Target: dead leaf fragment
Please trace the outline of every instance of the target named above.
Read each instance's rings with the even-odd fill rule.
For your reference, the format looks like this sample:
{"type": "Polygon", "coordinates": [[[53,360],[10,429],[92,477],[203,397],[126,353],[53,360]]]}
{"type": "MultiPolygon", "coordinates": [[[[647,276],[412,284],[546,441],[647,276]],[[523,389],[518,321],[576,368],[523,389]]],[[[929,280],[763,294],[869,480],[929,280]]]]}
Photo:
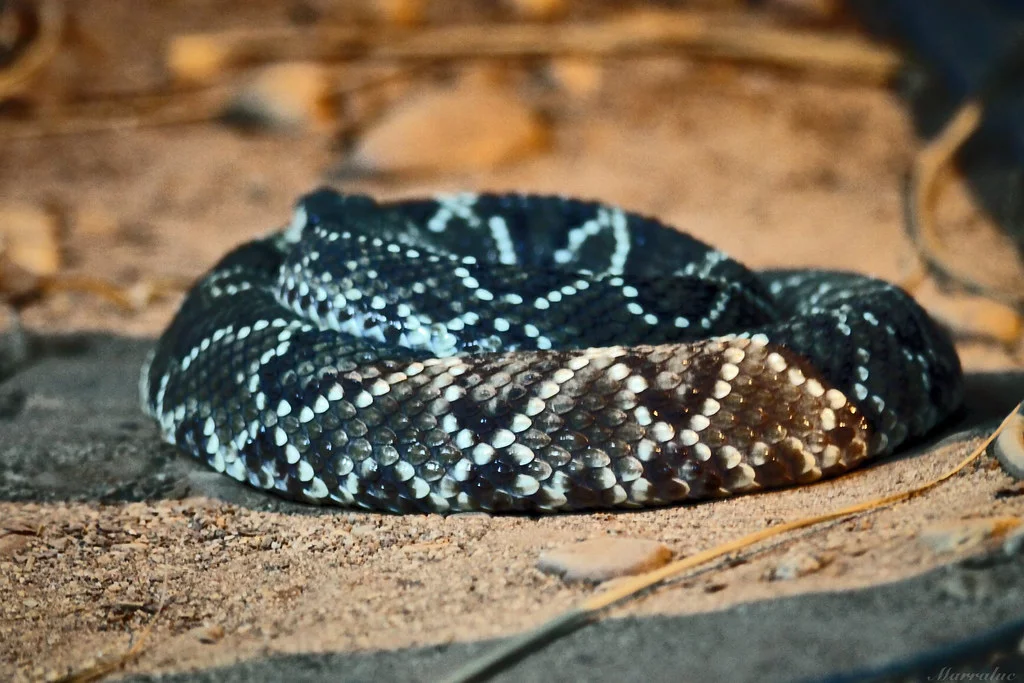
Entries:
{"type": "Polygon", "coordinates": [[[474,82],[451,89],[426,92],[397,106],[361,138],[349,162],[353,168],[374,173],[406,173],[410,172],[484,170],[524,158],[541,150],[546,144],[546,130],[536,113],[509,89],[474,82]]]}

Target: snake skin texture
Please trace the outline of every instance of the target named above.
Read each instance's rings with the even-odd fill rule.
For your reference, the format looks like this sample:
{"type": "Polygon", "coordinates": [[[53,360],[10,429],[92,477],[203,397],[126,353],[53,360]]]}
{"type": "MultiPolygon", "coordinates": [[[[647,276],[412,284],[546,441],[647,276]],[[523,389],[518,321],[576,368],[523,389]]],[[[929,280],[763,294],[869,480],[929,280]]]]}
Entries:
{"type": "Polygon", "coordinates": [[[911,298],[890,284],[853,274],[808,270],[752,272],[715,249],[653,220],[602,204],[548,196],[464,194],[387,203],[322,189],[300,200],[289,228],[234,249],[194,286],[148,360],[139,386],[145,410],[159,422],[164,439],[237,480],[291,499],[399,512],[548,511],[661,505],[806,483],[839,474],[925,434],[960,405],[962,390],[961,366],[950,340],[911,298]]]}

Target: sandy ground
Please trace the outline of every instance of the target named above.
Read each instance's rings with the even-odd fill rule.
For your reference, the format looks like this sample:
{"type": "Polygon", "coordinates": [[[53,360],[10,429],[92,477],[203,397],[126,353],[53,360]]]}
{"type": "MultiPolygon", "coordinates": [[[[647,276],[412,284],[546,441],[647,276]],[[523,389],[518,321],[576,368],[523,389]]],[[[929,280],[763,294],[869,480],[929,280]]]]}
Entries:
{"type": "MultiPolygon", "coordinates": [[[[576,541],[617,535],[663,541],[680,558],[780,521],[913,487],[953,466],[1024,392],[1024,367],[1005,349],[973,341],[960,347],[971,382],[970,412],[940,441],[836,481],[804,488],[697,505],[624,514],[601,513],[540,518],[475,515],[401,517],[296,507],[249,493],[173,454],[135,407],[135,376],[148,342],[105,337],[57,338],[52,333],[88,329],[138,337],[157,335],[177,306],[173,297],[130,315],[89,297],[59,294],[25,311],[24,321],[40,334],[35,362],[0,387],[0,535],[0,603],[0,678],[35,679],[57,675],[125,651],[147,634],[131,673],[190,671],[292,653],[370,653],[500,637],[537,625],[595,590],[542,574],[534,567],[540,552],[576,541]]],[[[325,133],[243,135],[216,124],[3,142],[0,199],[61,206],[71,217],[65,239],[68,272],[104,275],[125,283],[159,276],[195,277],[234,244],[285,223],[295,197],[322,183],[388,198],[462,189],[525,190],[599,198],[656,216],[721,247],[751,266],[829,266],[898,279],[910,257],[900,224],[899,186],[915,142],[898,102],[879,88],[809,82],[748,70],[711,70],[675,60],[649,58],[607,67],[597,96],[559,99],[551,151],[493,171],[387,179],[335,177],[342,156],[325,133]],[[80,216],[98,214],[114,223],[112,231],[83,231],[80,216]]],[[[957,530],[1024,515],[1024,490],[986,458],[958,477],[913,501],[808,532],[689,577],[614,610],[591,644],[665,630],[677,615],[704,614],[760,600],[871,586],[910,577],[998,545],[999,539],[971,539],[943,553],[924,538],[931,529],[957,530]],[[774,568],[796,565],[812,568],[794,580],[768,580],[774,568]]],[[[981,602],[969,620],[948,619],[950,607],[889,614],[873,597],[861,624],[886,624],[857,651],[879,662],[1008,619],[1021,591],[999,609],[981,602]],[[939,630],[916,638],[923,617],[939,630]]],[[[739,679],[759,670],[772,681],[827,672],[861,662],[826,643],[804,664],[786,670],[784,660],[802,652],[751,636],[752,653],[779,666],[730,670],[739,679]]],[[[411,673],[367,654],[349,680],[437,676],[451,661],[411,673]]],[[[757,606],[723,613],[736,630],[797,617],[757,606]]],[[[809,608],[818,635],[844,628],[836,601],[809,608]]],[[[651,673],[640,661],[623,680],[670,680],[651,673]]],[[[991,257],[980,247],[963,258],[983,263],[991,257]]]]}

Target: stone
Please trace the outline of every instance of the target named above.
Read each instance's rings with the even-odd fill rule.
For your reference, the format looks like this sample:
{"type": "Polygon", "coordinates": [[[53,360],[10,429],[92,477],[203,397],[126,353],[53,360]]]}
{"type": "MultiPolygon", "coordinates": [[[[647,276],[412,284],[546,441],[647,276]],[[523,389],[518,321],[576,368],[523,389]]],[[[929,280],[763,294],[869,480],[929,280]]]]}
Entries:
{"type": "Polygon", "coordinates": [[[228,105],[225,115],[228,120],[243,124],[287,131],[297,131],[307,129],[326,129],[335,119],[329,100],[331,85],[328,69],[318,64],[307,62],[288,62],[268,66],[261,69],[245,84],[228,105]]]}
{"type": "Polygon", "coordinates": [[[568,8],[568,0],[507,0],[517,14],[526,20],[541,21],[549,21],[564,16],[568,8]]]}
{"type": "Polygon", "coordinates": [[[614,537],[605,537],[585,541],[542,553],[537,563],[538,569],[545,573],[558,575],[568,581],[582,581],[601,582],[623,576],[639,574],[659,568],[671,560],[673,553],[668,547],[654,540],[614,537]]]}
{"type": "Polygon", "coordinates": [[[31,204],[12,203],[0,207],[0,250],[4,259],[17,267],[34,275],[44,276],[57,274],[61,267],[60,237],[57,217],[50,210],[31,204]]]}
{"type": "Polygon", "coordinates": [[[791,552],[782,558],[777,565],[769,570],[767,577],[768,581],[780,581],[793,580],[819,571],[830,563],[828,559],[806,552],[791,552]]]}
{"type": "Polygon", "coordinates": [[[205,644],[213,644],[224,638],[225,630],[220,624],[212,624],[200,627],[194,630],[194,634],[199,642],[205,644]]]}
{"type": "Polygon", "coordinates": [[[1021,518],[1010,516],[994,517],[947,522],[934,525],[922,530],[918,536],[920,542],[937,554],[955,553],[970,550],[991,539],[1000,538],[1021,525],[1021,518]]]}
{"type": "Polygon", "coordinates": [[[508,88],[474,81],[448,89],[437,89],[418,94],[397,105],[361,137],[345,166],[363,172],[389,174],[486,170],[530,156],[546,146],[547,132],[538,115],[508,88]]]}
{"type": "Polygon", "coordinates": [[[592,58],[572,56],[553,59],[550,64],[549,71],[553,80],[563,91],[578,99],[588,99],[594,96],[600,91],[604,78],[604,67],[599,60],[592,58]]]}
{"type": "Polygon", "coordinates": [[[1004,470],[1016,479],[1024,479],[1024,415],[1017,413],[996,439],[993,445],[995,455],[1004,470]]]}

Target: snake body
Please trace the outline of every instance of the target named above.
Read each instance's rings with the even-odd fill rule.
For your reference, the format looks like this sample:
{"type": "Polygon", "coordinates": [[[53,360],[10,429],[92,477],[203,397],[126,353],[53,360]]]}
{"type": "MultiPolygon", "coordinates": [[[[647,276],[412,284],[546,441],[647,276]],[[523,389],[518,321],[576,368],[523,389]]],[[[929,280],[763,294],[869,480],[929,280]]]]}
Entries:
{"type": "Polygon", "coordinates": [[[926,433],[961,404],[962,374],[951,340],[908,295],[890,284],[856,274],[810,270],[753,272],[692,237],[645,217],[603,204],[556,197],[503,194],[463,194],[386,203],[322,189],[300,200],[290,227],[234,249],[196,283],[146,362],[140,387],[144,409],[158,421],[164,439],[237,480],[291,499],[401,512],[544,511],[661,505],[810,482],[849,470],[926,433]]]}

